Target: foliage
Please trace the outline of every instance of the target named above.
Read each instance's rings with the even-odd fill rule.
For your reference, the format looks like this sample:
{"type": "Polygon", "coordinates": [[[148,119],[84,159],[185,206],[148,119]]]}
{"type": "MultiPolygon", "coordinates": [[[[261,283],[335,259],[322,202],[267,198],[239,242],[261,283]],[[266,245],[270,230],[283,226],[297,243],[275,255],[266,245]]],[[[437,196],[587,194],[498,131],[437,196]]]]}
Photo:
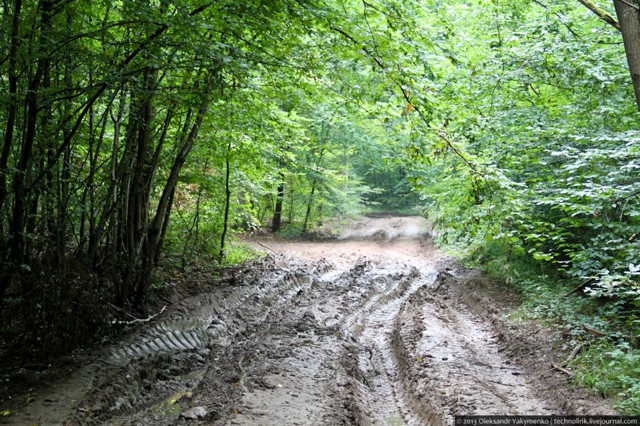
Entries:
{"type": "Polygon", "coordinates": [[[639,222],[637,131],[633,128],[636,117],[620,46],[611,30],[589,16],[587,10],[567,3],[546,7],[538,5],[493,3],[492,12],[479,18],[478,10],[465,2],[453,2],[440,12],[458,29],[447,43],[464,45],[456,59],[441,64],[445,89],[441,91],[444,119],[436,136],[425,135],[416,157],[428,159],[412,171],[416,186],[421,192],[428,210],[443,227],[442,240],[450,242],[459,241],[474,251],[483,251],[492,240],[507,245],[512,253],[524,251],[535,260],[550,263],[575,283],[588,281],[587,294],[600,298],[619,298],[626,308],[619,311],[619,321],[633,320],[638,309],[636,260],[640,254],[636,241],[639,222]],[[443,137],[455,143],[445,151],[455,148],[463,155],[443,157],[437,141],[443,137]],[[433,154],[425,157],[424,149],[431,149],[433,154]]]}
{"type": "MultiPolygon", "coordinates": [[[[412,81],[407,91],[429,93],[429,100],[414,99],[417,112],[436,104],[429,114],[409,114],[409,121],[414,130],[406,151],[409,178],[422,197],[426,213],[436,222],[440,242],[452,246],[519,288],[526,300],[522,309],[530,316],[563,325],[579,335],[584,324],[630,342],[640,333],[638,278],[640,198],[638,188],[638,118],[620,35],[576,2],[449,2],[425,2],[431,12],[423,20],[432,23],[430,35],[437,48],[427,51],[434,77],[412,81]],[[578,297],[564,297],[575,287],[578,297]]],[[[624,392],[630,399],[630,411],[637,410],[638,371],[632,366],[614,370],[623,379],[612,382],[608,393],[624,392]]],[[[595,347],[592,351],[621,367],[621,358],[635,354],[636,349],[622,349],[624,356],[614,357],[595,347]]],[[[593,368],[584,363],[585,372],[593,368]]]]}
{"type": "Polygon", "coordinates": [[[567,354],[578,348],[577,354],[566,366],[573,373],[575,382],[611,400],[613,405],[623,414],[634,415],[640,411],[640,400],[638,396],[639,359],[640,351],[637,346],[637,335],[633,333],[633,328],[619,327],[617,313],[620,308],[578,295],[572,289],[549,264],[541,264],[523,252],[519,254],[509,253],[507,246],[492,243],[488,249],[482,252],[482,257],[475,260],[483,263],[485,270],[493,277],[504,282],[520,295],[521,303],[508,320],[515,324],[523,320],[532,319],[561,332],[555,344],[567,354]]]}
{"type": "MultiPolygon", "coordinates": [[[[144,303],[156,265],[168,253],[184,268],[196,256],[218,266],[240,261],[250,254],[227,243],[236,236],[265,226],[289,235],[311,234],[368,208],[409,210],[417,204],[438,224],[440,240],[497,269],[522,262],[535,276],[524,275],[525,267],[499,271],[538,304],[524,304],[533,315],[576,325],[585,322],[625,336],[640,334],[640,163],[638,117],[619,34],[575,1],[480,0],[356,1],[223,0],[201,4],[192,0],[146,2],[15,0],[0,6],[0,123],[0,295],[3,327],[17,335],[28,328],[28,318],[49,318],[49,312],[38,310],[38,292],[68,295],[74,287],[61,278],[73,272],[92,278],[79,294],[97,304],[111,303],[123,312],[144,303]],[[579,285],[583,290],[580,301],[565,307],[562,293],[579,285]]],[[[621,366],[619,386],[633,393],[639,380],[621,366]]],[[[626,355],[608,355],[608,360],[628,365],[626,355]]]]}
{"type": "Polygon", "coordinates": [[[612,344],[611,342],[605,341],[592,345],[571,363],[576,375],[577,382],[592,388],[604,396],[616,399],[616,405],[622,414],[635,415],[640,411],[640,384],[637,379],[640,372],[640,350],[631,348],[627,343],[612,344]]]}
{"type": "MultiPolygon", "coordinates": [[[[328,220],[359,212],[365,202],[390,202],[366,197],[402,187],[401,165],[379,166],[379,158],[393,152],[379,117],[398,94],[388,91],[397,81],[391,63],[399,45],[393,41],[392,21],[385,9],[401,12],[394,3],[374,8],[360,2],[292,2],[276,0],[197,2],[57,2],[46,0],[18,0],[3,3],[0,27],[0,120],[2,127],[0,146],[0,291],[1,325],[16,329],[16,336],[28,329],[28,314],[39,303],[35,295],[46,276],[63,277],[71,272],[100,279],[86,279],[86,293],[87,303],[112,304],[123,313],[145,302],[155,267],[166,252],[179,257],[183,269],[194,256],[206,255],[211,262],[223,265],[246,257],[226,242],[236,234],[250,231],[274,221],[278,203],[287,226],[308,233],[328,220]],[[372,51],[384,67],[371,68],[372,51]],[[387,173],[382,190],[376,178],[387,173]],[[376,164],[375,176],[367,167],[376,164]],[[365,45],[353,43],[361,37],[365,45]]],[[[71,288],[61,279],[50,286],[66,295],[71,288]]]]}

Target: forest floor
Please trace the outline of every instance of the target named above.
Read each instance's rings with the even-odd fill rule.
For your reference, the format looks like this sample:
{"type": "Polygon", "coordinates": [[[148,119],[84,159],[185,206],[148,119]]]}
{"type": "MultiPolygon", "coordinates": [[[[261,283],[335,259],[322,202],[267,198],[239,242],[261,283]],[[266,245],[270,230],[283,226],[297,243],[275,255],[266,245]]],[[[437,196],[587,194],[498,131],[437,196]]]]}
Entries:
{"type": "Polygon", "coordinates": [[[569,375],[559,369],[571,350],[561,333],[509,317],[518,302],[515,295],[476,271],[464,269],[432,246],[428,223],[419,217],[368,217],[354,224],[335,240],[296,242],[265,238],[251,243],[270,254],[262,261],[231,270],[174,304],[110,347],[71,357],[41,373],[30,388],[19,392],[6,385],[0,408],[0,424],[32,425],[77,424],[167,425],[180,424],[247,425],[450,425],[454,415],[615,414],[604,401],[570,384],[569,375]]]}

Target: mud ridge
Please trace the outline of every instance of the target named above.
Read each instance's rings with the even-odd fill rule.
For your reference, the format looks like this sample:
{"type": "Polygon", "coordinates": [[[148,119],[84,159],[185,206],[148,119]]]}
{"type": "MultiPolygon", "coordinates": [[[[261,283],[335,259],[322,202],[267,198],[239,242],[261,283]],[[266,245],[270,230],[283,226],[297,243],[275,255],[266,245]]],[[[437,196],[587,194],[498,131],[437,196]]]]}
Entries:
{"type": "MultiPolygon", "coordinates": [[[[167,314],[167,318],[131,337],[131,342],[113,350],[106,362],[122,368],[109,374],[107,379],[82,403],[81,414],[75,418],[81,424],[98,424],[108,419],[113,420],[120,417],[137,417],[131,414],[146,412],[155,408],[156,417],[161,417],[168,412],[163,406],[175,405],[175,400],[190,394],[190,389],[197,388],[205,377],[202,370],[213,361],[210,356],[221,351],[253,327],[262,323],[270,316],[275,316],[299,294],[311,285],[319,272],[329,270],[330,266],[323,264],[320,268],[284,270],[275,269],[257,279],[254,285],[234,285],[219,289],[219,292],[198,295],[182,302],[167,314]],[[220,292],[227,293],[221,298],[220,292]]],[[[244,282],[253,281],[251,275],[241,277],[244,282]]],[[[240,361],[238,371],[242,368],[240,361]]]]}
{"type": "Polygon", "coordinates": [[[400,388],[404,398],[413,412],[422,422],[422,424],[428,424],[434,426],[443,426],[448,424],[446,418],[442,413],[442,407],[430,399],[426,394],[425,389],[419,389],[418,382],[413,375],[412,367],[415,361],[422,362],[422,359],[413,360],[416,342],[406,335],[403,331],[412,328],[417,331],[423,331],[425,326],[422,320],[416,315],[406,314],[407,306],[413,302],[409,300],[403,304],[401,311],[394,321],[394,325],[391,340],[394,358],[397,360],[400,388]]]}
{"type": "Polygon", "coordinates": [[[165,320],[134,337],[134,342],[114,350],[109,361],[117,365],[125,365],[133,359],[146,358],[165,353],[171,353],[203,348],[212,343],[227,345],[231,343],[231,337],[240,332],[246,324],[241,321],[233,321],[234,314],[238,318],[240,307],[252,305],[267,306],[261,317],[268,316],[272,309],[277,309],[278,305],[286,302],[311,283],[312,277],[306,271],[285,272],[281,277],[261,280],[257,286],[246,286],[235,288],[223,299],[213,298],[209,295],[200,295],[182,302],[170,315],[170,319],[165,320]],[[194,306],[201,306],[200,310],[193,310],[194,306]]]}
{"type": "Polygon", "coordinates": [[[552,364],[561,362],[568,354],[553,348],[561,343],[558,333],[532,322],[525,324],[513,324],[505,319],[514,307],[512,301],[516,296],[501,288],[500,284],[489,279],[477,270],[470,270],[454,264],[439,273],[437,283],[442,290],[469,309],[474,315],[491,326],[499,342],[501,352],[510,357],[515,363],[522,365],[536,394],[543,399],[554,402],[554,412],[569,415],[614,415],[618,413],[601,399],[589,394],[586,390],[570,384],[567,376],[555,370],[552,364]]]}
{"type": "Polygon", "coordinates": [[[401,360],[401,372],[408,394],[421,399],[415,409],[420,412],[424,420],[434,424],[451,424],[454,415],[493,414],[502,415],[550,414],[549,403],[534,397],[520,368],[511,364],[511,360],[503,356],[492,329],[476,319],[459,303],[437,287],[421,288],[404,305],[397,319],[394,336],[394,345],[401,360]]]}
{"type": "Polygon", "coordinates": [[[396,271],[384,277],[388,288],[372,297],[344,323],[351,340],[348,346],[349,350],[344,364],[351,377],[351,385],[354,390],[351,405],[359,424],[367,425],[384,424],[424,424],[424,418],[413,395],[406,391],[402,379],[398,373],[405,360],[396,354],[393,338],[393,324],[402,302],[419,289],[431,283],[433,278],[422,273],[414,267],[397,265],[398,270],[403,270],[402,274],[396,271]]]}
{"type": "Polygon", "coordinates": [[[345,238],[324,242],[268,240],[256,246],[268,245],[272,254],[249,266],[229,269],[209,287],[199,287],[203,292],[168,307],[166,311],[71,373],[69,378],[40,393],[26,407],[12,406],[12,416],[0,419],[1,424],[132,425],[158,426],[190,424],[249,426],[282,425],[323,426],[381,425],[392,426],[451,425],[454,415],[559,414],[612,414],[602,401],[568,385],[567,379],[548,367],[559,356],[549,333],[532,323],[513,324],[505,319],[512,306],[513,294],[479,274],[457,266],[429,244],[429,223],[418,217],[366,218],[345,234],[345,238]]]}

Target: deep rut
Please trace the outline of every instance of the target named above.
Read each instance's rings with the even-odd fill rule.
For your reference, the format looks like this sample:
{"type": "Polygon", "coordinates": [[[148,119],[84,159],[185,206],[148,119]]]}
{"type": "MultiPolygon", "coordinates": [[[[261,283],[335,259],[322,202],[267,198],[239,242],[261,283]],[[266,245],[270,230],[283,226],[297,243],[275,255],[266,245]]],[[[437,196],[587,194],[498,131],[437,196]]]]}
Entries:
{"type": "Polygon", "coordinates": [[[367,425],[388,424],[423,424],[410,408],[412,398],[407,398],[403,390],[402,383],[399,379],[398,358],[393,346],[392,341],[397,316],[404,300],[418,288],[427,283],[417,269],[406,266],[407,276],[400,275],[396,272],[383,280],[390,287],[371,297],[364,307],[355,311],[344,325],[352,340],[349,355],[356,360],[351,367],[357,371],[352,377],[355,390],[355,399],[359,424],[367,425]]]}
{"type": "Polygon", "coordinates": [[[550,376],[536,373],[535,362],[550,363],[532,342],[521,343],[503,327],[499,309],[468,284],[475,280],[430,247],[426,222],[418,218],[366,219],[347,233],[349,239],[321,243],[261,242],[277,254],[242,272],[237,271],[205,293],[196,295],[171,308],[151,324],[107,351],[99,360],[82,370],[94,372],[73,395],[81,395],[70,411],[51,412],[43,401],[52,400],[45,392],[27,409],[0,422],[7,424],[79,424],[158,425],[191,424],[238,425],[450,425],[456,414],[611,414],[602,402],[574,391],[544,389],[550,376]]]}

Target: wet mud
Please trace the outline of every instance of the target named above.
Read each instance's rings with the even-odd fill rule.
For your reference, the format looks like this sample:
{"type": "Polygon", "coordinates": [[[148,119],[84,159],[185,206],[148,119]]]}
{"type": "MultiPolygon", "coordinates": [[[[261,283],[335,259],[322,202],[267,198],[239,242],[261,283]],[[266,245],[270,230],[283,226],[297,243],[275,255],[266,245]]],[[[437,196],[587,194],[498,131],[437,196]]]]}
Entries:
{"type": "Polygon", "coordinates": [[[362,219],[336,240],[321,242],[288,242],[267,238],[253,243],[270,254],[263,261],[241,271],[231,272],[207,291],[179,302],[131,335],[98,354],[47,388],[35,390],[29,403],[10,402],[11,415],[0,418],[0,424],[135,425],[213,424],[217,425],[450,425],[455,415],[494,414],[614,414],[604,401],[570,385],[567,378],[551,365],[566,354],[556,349],[558,336],[534,324],[506,321],[514,296],[476,271],[465,270],[432,247],[427,221],[416,217],[379,217],[362,219]]]}

